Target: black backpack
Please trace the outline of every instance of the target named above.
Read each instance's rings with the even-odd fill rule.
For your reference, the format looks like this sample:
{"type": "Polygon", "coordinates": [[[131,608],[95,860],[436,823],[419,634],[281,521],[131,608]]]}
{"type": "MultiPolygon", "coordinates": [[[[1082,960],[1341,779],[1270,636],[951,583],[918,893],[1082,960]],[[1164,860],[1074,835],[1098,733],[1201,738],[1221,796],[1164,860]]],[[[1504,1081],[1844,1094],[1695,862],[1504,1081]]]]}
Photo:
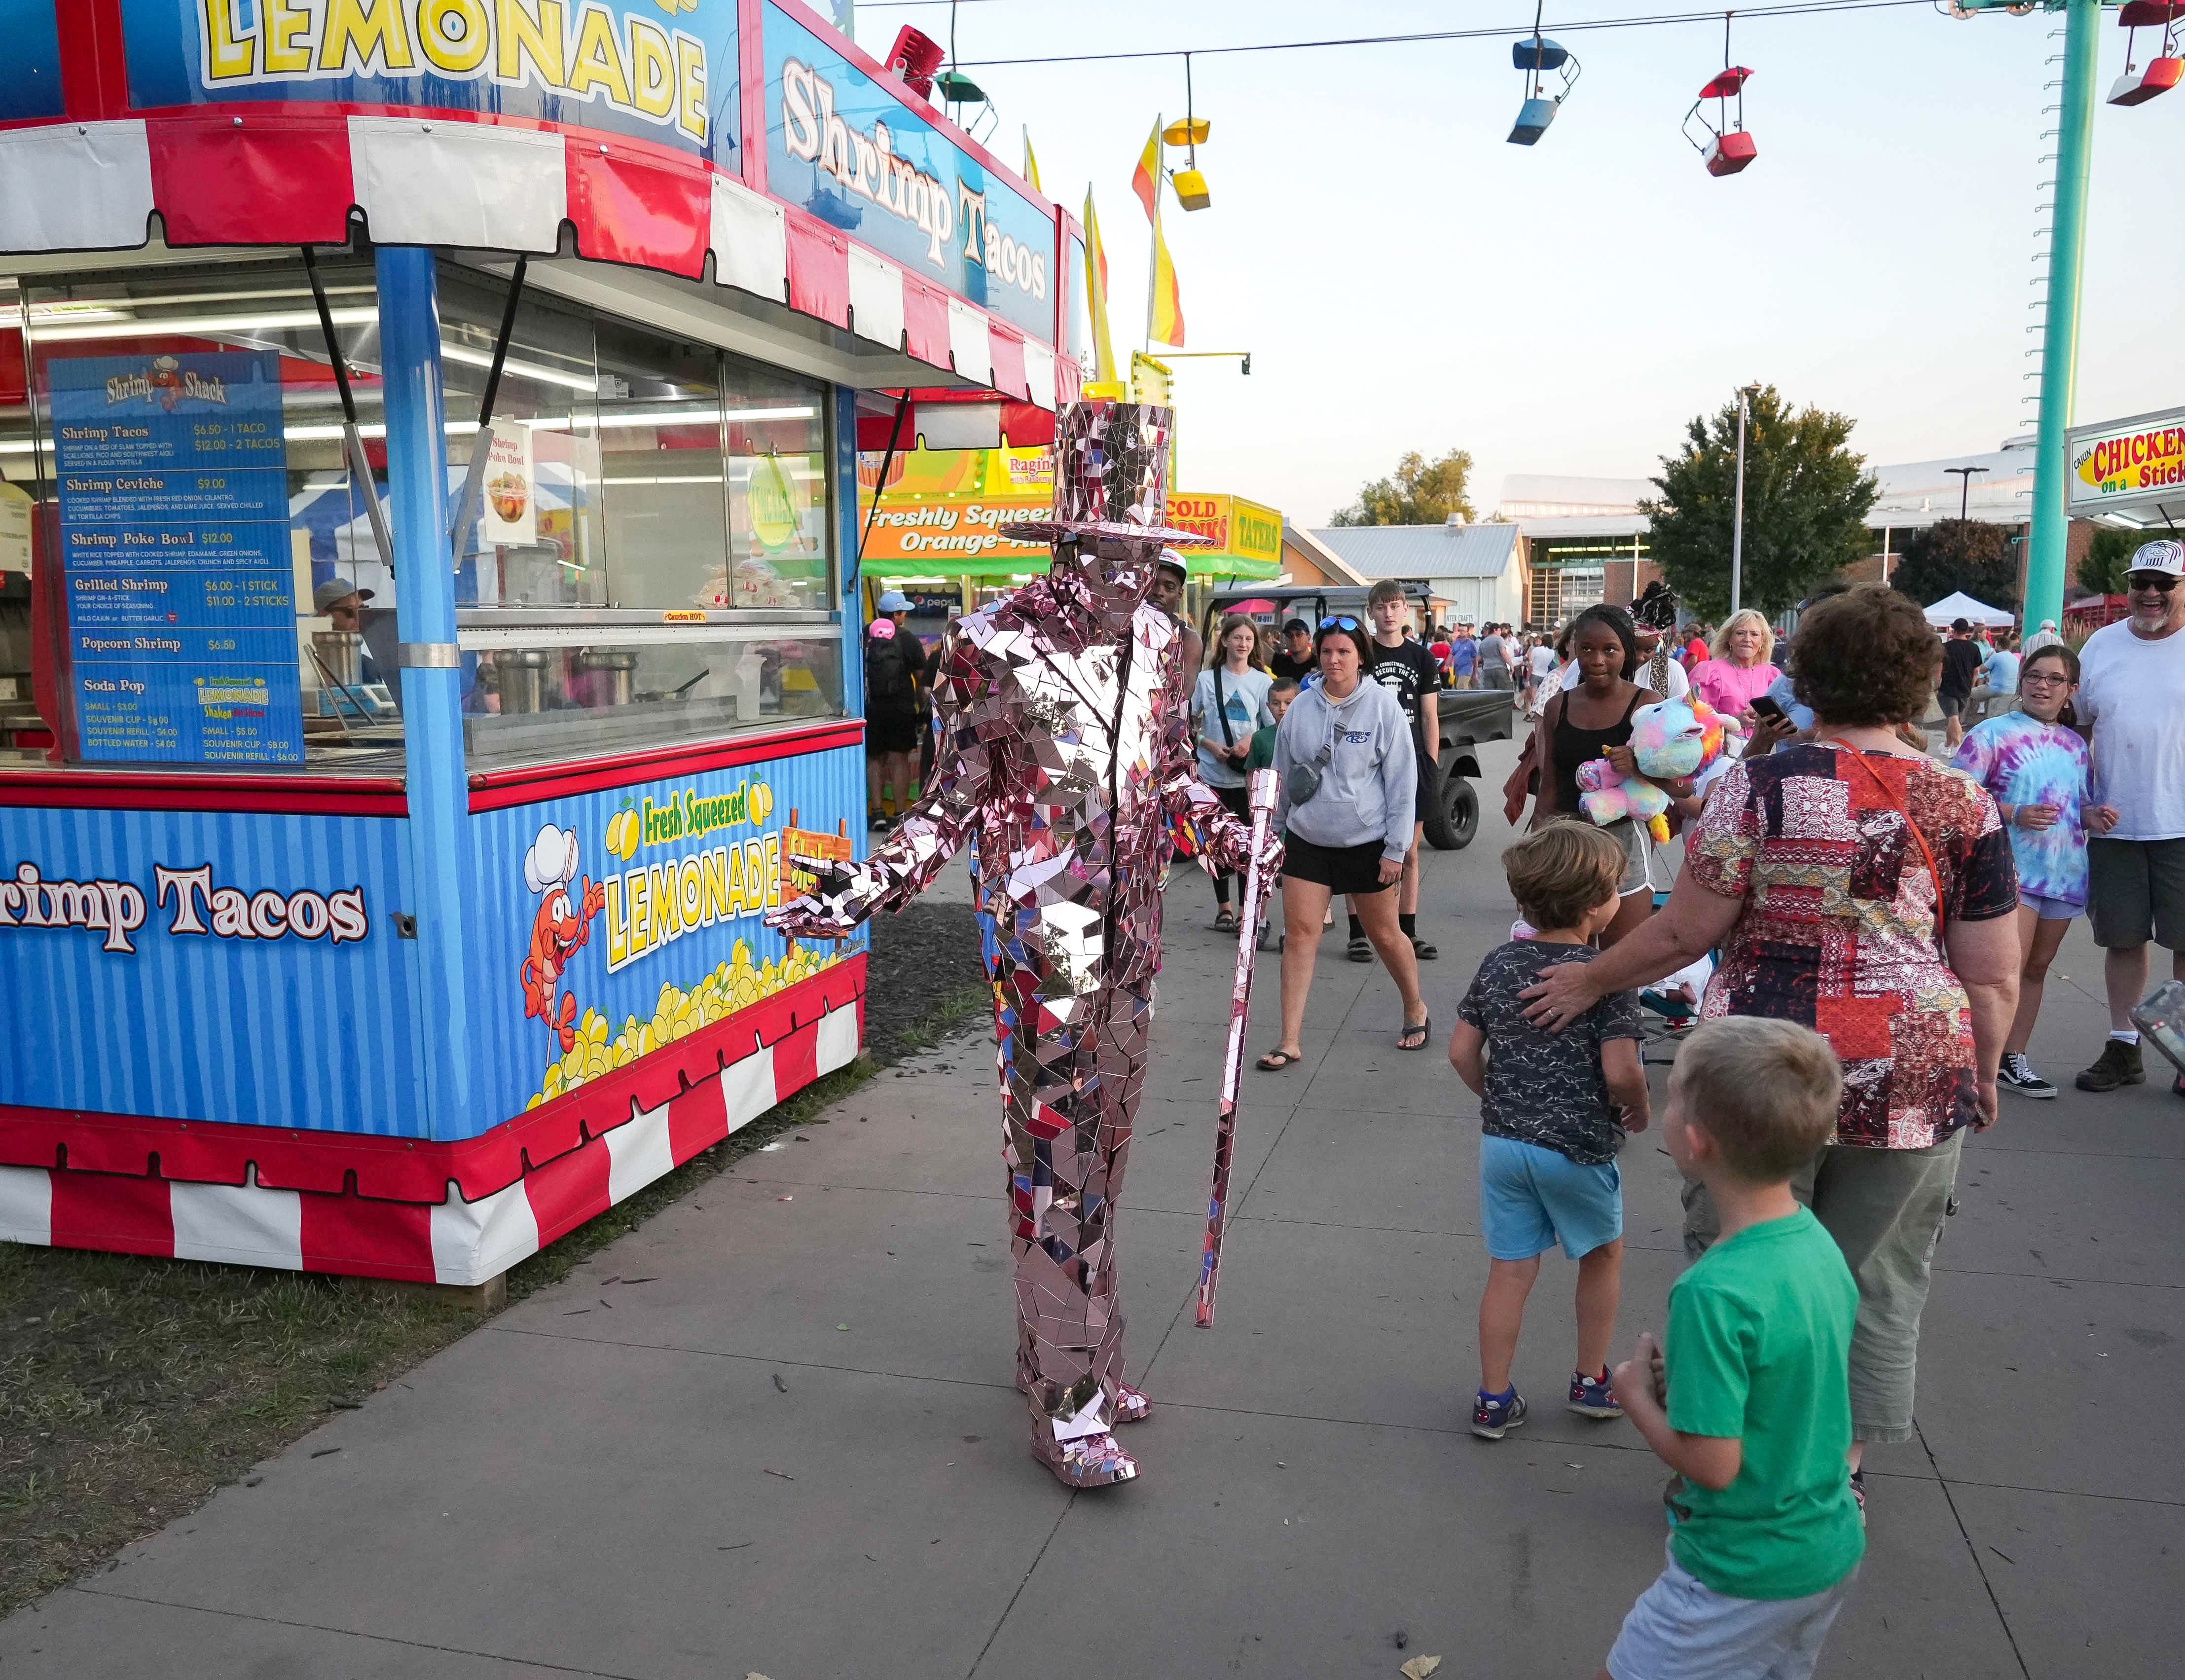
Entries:
{"type": "Polygon", "coordinates": [[[905,644],[906,633],[900,632],[892,639],[869,639],[866,649],[866,678],[869,712],[897,713],[916,710],[917,702],[915,678],[905,644]]]}

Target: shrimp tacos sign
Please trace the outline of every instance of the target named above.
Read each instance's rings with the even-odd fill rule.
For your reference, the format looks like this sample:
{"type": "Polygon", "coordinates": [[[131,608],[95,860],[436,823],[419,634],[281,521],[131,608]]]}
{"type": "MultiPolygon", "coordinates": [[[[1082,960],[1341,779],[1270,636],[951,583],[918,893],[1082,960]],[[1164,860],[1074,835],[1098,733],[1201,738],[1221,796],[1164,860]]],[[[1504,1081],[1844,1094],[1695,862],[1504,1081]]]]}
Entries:
{"type": "Polygon", "coordinates": [[[506,986],[506,1077],[522,1086],[507,1095],[512,1108],[538,1105],[819,973],[854,947],[792,944],[763,926],[763,913],[782,902],[783,857],[809,846],[806,829],[819,829],[850,848],[850,818],[863,791],[853,747],[492,813],[493,894],[500,902],[495,964],[512,963],[515,984],[506,986]]]}

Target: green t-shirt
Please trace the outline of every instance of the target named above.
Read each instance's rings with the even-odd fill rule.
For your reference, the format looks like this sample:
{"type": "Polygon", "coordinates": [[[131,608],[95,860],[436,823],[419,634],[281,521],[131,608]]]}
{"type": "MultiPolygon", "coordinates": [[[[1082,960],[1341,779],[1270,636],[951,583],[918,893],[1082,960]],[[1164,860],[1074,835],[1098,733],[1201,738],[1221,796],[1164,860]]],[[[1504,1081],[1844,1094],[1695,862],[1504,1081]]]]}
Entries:
{"type": "Polygon", "coordinates": [[[1255,771],[1271,768],[1278,726],[1270,724],[1258,729],[1252,738],[1244,769],[1247,775],[1255,771]]]}
{"type": "Polygon", "coordinates": [[[1686,1481],[1671,1499],[1673,1554],[1681,1566],[1715,1592],[1741,1599],[1778,1600],[1807,1596],[1834,1586],[1860,1560],[1865,1543],[1846,1463],[1852,1437],[1847,1359],[1857,1305],[1857,1289],[1836,1242],[1802,1206],[1793,1214],[1750,1226],[1714,1246],[1676,1281],[1670,1292],[1665,1350],[1669,1425],[1685,1433],[1742,1439],[1742,1464],[1735,1481],[1718,1493],[1686,1481]]]}

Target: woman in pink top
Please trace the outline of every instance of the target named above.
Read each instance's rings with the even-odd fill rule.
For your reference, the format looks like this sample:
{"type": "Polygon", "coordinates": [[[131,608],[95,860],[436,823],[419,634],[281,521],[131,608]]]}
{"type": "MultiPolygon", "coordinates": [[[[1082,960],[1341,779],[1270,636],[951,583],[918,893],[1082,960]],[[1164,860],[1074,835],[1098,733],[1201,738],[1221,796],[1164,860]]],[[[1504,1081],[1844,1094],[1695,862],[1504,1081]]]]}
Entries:
{"type": "Polygon", "coordinates": [[[1691,691],[1718,712],[1741,721],[1748,730],[1752,725],[1751,709],[1753,700],[1766,691],[1782,673],[1771,661],[1775,637],[1763,617],[1756,611],[1744,610],[1727,619],[1713,639],[1711,657],[1699,663],[1690,672],[1691,691]]]}

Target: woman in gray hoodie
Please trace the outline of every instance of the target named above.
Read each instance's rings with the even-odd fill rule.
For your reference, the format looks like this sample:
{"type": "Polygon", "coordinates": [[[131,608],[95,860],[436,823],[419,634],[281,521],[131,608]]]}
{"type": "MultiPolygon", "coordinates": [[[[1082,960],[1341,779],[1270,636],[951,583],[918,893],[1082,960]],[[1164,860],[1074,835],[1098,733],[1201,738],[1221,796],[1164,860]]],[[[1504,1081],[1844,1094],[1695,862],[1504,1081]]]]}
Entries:
{"type": "Polygon", "coordinates": [[[1301,693],[1281,723],[1273,762],[1282,790],[1280,814],[1285,825],[1284,916],[1281,1041],[1256,1063],[1262,1070],[1278,1071],[1302,1059],[1299,1035],[1325,913],[1333,895],[1345,895],[1401,993],[1405,1014],[1397,1047],[1418,1051],[1428,1042],[1430,1025],[1411,945],[1400,930],[1394,892],[1412,835],[1417,781],[1411,728],[1394,695],[1363,675],[1372,665],[1366,631],[1359,620],[1343,616],[1323,622],[1315,640],[1320,681],[1301,693]]]}

